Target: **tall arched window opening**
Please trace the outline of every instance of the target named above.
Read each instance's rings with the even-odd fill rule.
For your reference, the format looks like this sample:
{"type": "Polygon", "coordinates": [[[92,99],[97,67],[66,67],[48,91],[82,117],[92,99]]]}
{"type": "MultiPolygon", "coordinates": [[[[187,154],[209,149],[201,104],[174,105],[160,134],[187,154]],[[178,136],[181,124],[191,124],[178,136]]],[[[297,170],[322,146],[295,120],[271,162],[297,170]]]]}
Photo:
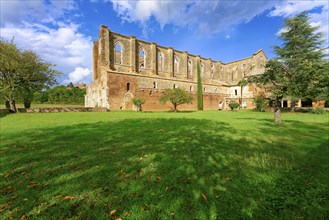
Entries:
{"type": "Polygon", "coordinates": [[[201,76],[203,79],[204,75],[204,66],[203,62],[200,62],[200,66],[201,76]]]}
{"type": "Polygon", "coordinates": [[[123,62],[123,55],[122,48],[120,44],[121,43],[116,43],[115,47],[114,56],[115,54],[114,59],[114,60],[116,64],[122,64],[123,62]]]}
{"type": "Polygon", "coordinates": [[[193,65],[191,60],[189,58],[188,61],[188,78],[190,78],[193,74],[192,75],[193,71],[193,65]]]}
{"type": "Polygon", "coordinates": [[[141,48],[139,52],[139,68],[146,68],[146,56],[143,48],[141,48]]]}
{"type": "Polygon", "coordinates": [[[177,74],[179,71],[179,60],[177,56],[174,56],[174,74],[177,74]]]}
{"type": "Polygon", "coordinates": [[[162,52],[159,51],[158,54],[158,69],[159,71],[163,71],[164,67],[164,57],[162,53],[162,52]]]}

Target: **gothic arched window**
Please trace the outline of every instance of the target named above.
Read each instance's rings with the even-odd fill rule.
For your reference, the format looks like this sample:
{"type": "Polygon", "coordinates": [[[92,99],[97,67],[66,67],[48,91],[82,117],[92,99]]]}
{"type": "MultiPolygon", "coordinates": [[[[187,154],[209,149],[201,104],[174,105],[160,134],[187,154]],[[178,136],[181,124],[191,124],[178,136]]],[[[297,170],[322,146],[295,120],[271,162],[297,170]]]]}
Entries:
{"type": "Polygon", "coordinates": [[[139,68],[146,68],[146,56],[143,48],[141,48],[139,52],[139,68]]]}
{"type": "Polygon", "coordinates": [[[123,53],[121,44],[118,41],[115,45],[114,52],[114,62],[117,64],[122,64],[123,62],[123,53]]]}
{"type": "Polygon", "coordinates": [[[174,73],[178,73],[179,71],[179,58],[176,56],[174,56],[174,73]]]}
{"type": "Polygon", "coordinates": [[[158,54],[158,69],[159,71],[163,71],[164,67],[164,57],[163,53],[159,51],[158,54]]]}

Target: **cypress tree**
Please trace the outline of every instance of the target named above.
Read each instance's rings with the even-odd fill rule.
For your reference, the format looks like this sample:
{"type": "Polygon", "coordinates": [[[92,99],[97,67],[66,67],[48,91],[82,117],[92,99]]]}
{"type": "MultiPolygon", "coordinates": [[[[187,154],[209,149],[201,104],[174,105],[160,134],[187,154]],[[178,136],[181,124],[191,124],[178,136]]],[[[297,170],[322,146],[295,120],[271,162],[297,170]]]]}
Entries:
{"type": "Polygon", "coordinates": [[[197,96],[198,106],[198,110],[203,110],[203,97],[201,76],[200,69],[200,64],[198,61],[197,66],[197,96]]]}

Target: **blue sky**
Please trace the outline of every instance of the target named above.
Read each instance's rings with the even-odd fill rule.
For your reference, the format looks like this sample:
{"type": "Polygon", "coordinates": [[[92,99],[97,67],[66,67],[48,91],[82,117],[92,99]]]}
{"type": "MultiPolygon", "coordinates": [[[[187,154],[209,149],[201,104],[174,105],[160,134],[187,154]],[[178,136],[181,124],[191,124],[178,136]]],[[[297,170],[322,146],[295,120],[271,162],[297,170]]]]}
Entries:
{"type": "Polygon", "coordinates": [[[314,0],[293,1],[281,0],[272,1],[262,0],[245,1],[213,0],[153,0],[62,0],[0,0],[0,34],[3,39],[10,40],[14,37],[14,41],[19,48],[32,50],[38,53],[43,59],[57,65],[56,68],[64,73],[58,80],[61,84],[81,82],[90,83],[92,66],[92,42],[98,38],[98,32],[101,24],[108,26],[112,31],[144,40],[154,42],[163,46],[168,46],[207,58],[228,62],[250,56],[259,49],[263,49],[269,58],[276,56],[272,53],[272,46],[279,45],[278,34],[282,29],[284,19],[295,15],[303,11],[309,11],[311,25],[319,26],[328,45],[328,15],[328,1],[314,0]]]}

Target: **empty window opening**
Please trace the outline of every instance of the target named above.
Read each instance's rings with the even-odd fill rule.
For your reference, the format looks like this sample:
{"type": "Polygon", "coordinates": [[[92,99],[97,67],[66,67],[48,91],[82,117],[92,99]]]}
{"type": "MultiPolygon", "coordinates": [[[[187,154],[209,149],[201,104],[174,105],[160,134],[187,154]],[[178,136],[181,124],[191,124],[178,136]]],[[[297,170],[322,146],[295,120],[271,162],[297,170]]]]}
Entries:
{"type": "Polygon", "coordinates": [[[155,82],[154,81],[152,85],[155,90],[157,87],[157,83],[155,82]]]}
{"type": "Polygon", "coordinates": [[[179,60],[177,56],[174,56],[174,73],[178,73],[179,71],[179,60]]]}
{"type": "Polygon", "coordinates": [[[173,89],[176,89],[177,88],[175,83],[174,85],[173,83],[173,89]]]}
{"type": "Polygon", "coordinates": [[[285,101],[283,101],[283,106],[281,107],[287,108],[288,107],[288,103],[285,99],[285,101]]]}
{"type": "Polygon", "coordinates": [[[204,92],[206,92],[206,87],[204,87],[204,92]]]}
{"type": "Polygon", "coordinates": [[[312,107],[312,99],[306,98],[307,99],[302,99],[301,102],[302,107],[312,107]]]}
{"type": "Polygon", "coordinates": [[[122,48],[120,44],[118,43],[116,43],[115,48],[115,55],[114,59],[115,63],[120,64],[122,64],[122,56],[123,58],[122,53],[122,48]]]}
{"type": "Polygon", "coordinates": [[[143,48],[141,48],[139,54],[139,67],[141,68],[145,68],[146,64],[146,58],[145,53],[143,48]]]}
{"type": "Polygon", "coordinates": [[[159,50],[158,55],[158,70],[161,71],[163,70],[164,64],[164,56],[163,55],[159,50]]]}
{"type": "Polygon", "coordinates": [[[193,86],[190,86],[190,90],[192,93],[193,89],[193,86]]]}
{"type": "Polygon", "coordinates": [[[130,91],[131,88],[130,83],[127,83],[127,91],[130,91]]]}
{"type": "Polygon", "coordinates": [[[238,92],[236,88],[235,91],[235,95],[238,95],[238,92]]]}
{"type": "Polygon", "coordinates": [[[203,62],[200,62],[201,76],[204,76],[204,66],[203,62]]]}
{"type": "Polygon", "coordinates": [[[188,76],[192,76],[193,67],[192,62],[189,58],[188,63],[188,76]]]}

